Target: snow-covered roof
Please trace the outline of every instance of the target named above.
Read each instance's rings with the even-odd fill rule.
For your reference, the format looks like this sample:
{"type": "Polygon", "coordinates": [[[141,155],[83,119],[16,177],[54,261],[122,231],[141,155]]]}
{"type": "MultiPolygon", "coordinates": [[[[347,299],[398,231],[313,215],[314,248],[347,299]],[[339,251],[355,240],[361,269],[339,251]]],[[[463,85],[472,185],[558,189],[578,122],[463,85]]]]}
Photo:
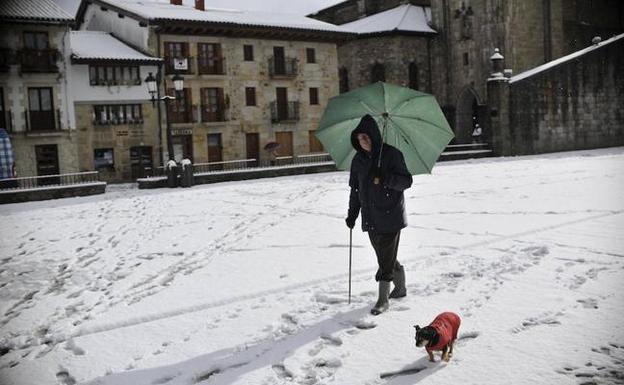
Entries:
{"type": "Polygon", "coordinates": [[[162,59],[145,55],[125,44],[107,32],[95,31],[72,31],[70,35],[70,43],[72,55],[72,59],[79,60],[119,60],[130,61],[153,62],[157,65],[162,59]]]}
{"type": "Polygon", "coordinates": [[[151,21],[183,21],[230,24],[248,26],[274,27],[329,32],[347,32],[341,27],[335,25],[299,15],[274,12],[265,12],[249,11],[233,9],[213,8],[206,6],[205,11],[197,10],[193,6],[183,5],[172,5],[168,2],[162,2],[146,0],[101,0],[99,1],[151,21]]]}
{"type": "Polygon", "coordinates": [[[568,62],[588,53],[610,44],[612,44],[620,40],[624,39],[624,34],[620,34],[602,42],[595,44],[586,48],[547,63],[516,75],[510,78],[509,82],[512,83],[522,80],[553,68],[564,63],[568,62]]]}
{"type": "Polygon", "coordinates": [[[357,34],[372,34],[395,31],[406,32],[431,33],[438,33],[429,26],[431,19],[431,11],[430,7],[417,6],[409,4],[404,4],[392,9],[369,16],[340,26],[346,29],[357,34]]]}
{"type": "Polygon", "coordinates": [[[0,0],[0,20],[17,22],[42,22],[66,24],[74,22],[73,16],[68,13],[52,0],[0,0]]]}

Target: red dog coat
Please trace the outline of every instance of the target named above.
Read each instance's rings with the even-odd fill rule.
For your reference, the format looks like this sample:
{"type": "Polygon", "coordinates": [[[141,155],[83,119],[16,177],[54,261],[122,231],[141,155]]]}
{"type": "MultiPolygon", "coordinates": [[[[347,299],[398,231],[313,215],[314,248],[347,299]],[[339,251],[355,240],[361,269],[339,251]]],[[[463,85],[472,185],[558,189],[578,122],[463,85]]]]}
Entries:
{"type": "Polygon", "coordinates": [[[438,332],[439,339],[437,344],[426,348],[428,352],[441,350],[452,341],[456,340],[459,327],[461,322],[460,318],[457,314],[450,312],[444,312],[437,316],[429,326],[433,327],[438,332]]]}

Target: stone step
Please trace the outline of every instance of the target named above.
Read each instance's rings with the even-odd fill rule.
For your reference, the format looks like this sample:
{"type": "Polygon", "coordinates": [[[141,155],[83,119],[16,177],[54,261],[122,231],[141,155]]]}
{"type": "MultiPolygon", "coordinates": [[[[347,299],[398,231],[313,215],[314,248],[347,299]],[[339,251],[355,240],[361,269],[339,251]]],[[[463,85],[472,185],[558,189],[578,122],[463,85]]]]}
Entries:
{"type": "Polygon", "coordinates": [[[439,161],[449,160],[455,160],[477,158],[484,158],[492,155],[493,151],[487,146],[468,146],[459,145],[462,147],[455,147],[449,150],[448,146],[445,150],[440,156],[439,161]],[[475,149],[475,147],[478,148],[480,149],[475,149]]]}
{"type": "Polygon", "coordinates": [[[490,144],[488,143],[467,143],[465,144],[451,144],[447,146],[444,150],[446,152],[458,151],[481,150],[486,150],[490,148],[490,144]]]}

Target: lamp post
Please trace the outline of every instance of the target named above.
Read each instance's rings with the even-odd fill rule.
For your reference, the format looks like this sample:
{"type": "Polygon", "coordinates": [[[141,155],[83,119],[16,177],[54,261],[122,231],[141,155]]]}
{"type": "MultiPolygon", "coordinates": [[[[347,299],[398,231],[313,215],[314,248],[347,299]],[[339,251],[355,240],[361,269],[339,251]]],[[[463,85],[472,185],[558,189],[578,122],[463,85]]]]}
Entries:
{"type": "MultiPolygon", "coordinates": [[[[170,102],[176,99],[177,97],[166,95],[157,99],[158,89],[158,85],[160,78],[160,72],[157,73],[156,78],[151,71],[145,79],[146,84],[151,97],[152,104],[155,105],[156,101],[164,101],[165,107],[166,132],[167,140],[167,148],[169,160],[175,160],[173,146],[171,128],[168,113],[170,102]]],[[[174,88],[177,96],[182,92],[184,85],[184,81],[183,77],[176,73],[172,78],[174,84],[174,88]]],[[[166,85],[165,87],[165,94],[166,92],[166,85]]]]}

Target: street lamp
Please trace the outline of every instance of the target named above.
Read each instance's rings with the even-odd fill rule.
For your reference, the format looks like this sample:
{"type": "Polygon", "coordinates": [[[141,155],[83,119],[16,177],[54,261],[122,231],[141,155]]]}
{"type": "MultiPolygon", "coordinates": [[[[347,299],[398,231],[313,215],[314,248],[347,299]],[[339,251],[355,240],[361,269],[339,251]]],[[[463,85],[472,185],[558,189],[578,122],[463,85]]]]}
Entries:
{"type": "MultiPolygon", "coordinates": [[[[170,102],[176,99],[176,97],[166,95],[157,99],[158,91],[158,82],[160,78],[160,72],[158,72],[156,78],[151,71],[145,79],[146,84],[151,97],[152,104],[155,105],[157,100],[160,101],[164,101],[165,105],[166,134],[167,136],[167,149],[169,156],[169,161],[174,160],[174,154],[171,129],[168,115],[169,105],[170,102]]],[[[183,91],[184,83],[183,77],[176,73],[172,78],[174,84],[174,88],[177,96],[183,91]]],[[[165,85],[165,93],[166,91],[166,83],[165,85]]]]}

